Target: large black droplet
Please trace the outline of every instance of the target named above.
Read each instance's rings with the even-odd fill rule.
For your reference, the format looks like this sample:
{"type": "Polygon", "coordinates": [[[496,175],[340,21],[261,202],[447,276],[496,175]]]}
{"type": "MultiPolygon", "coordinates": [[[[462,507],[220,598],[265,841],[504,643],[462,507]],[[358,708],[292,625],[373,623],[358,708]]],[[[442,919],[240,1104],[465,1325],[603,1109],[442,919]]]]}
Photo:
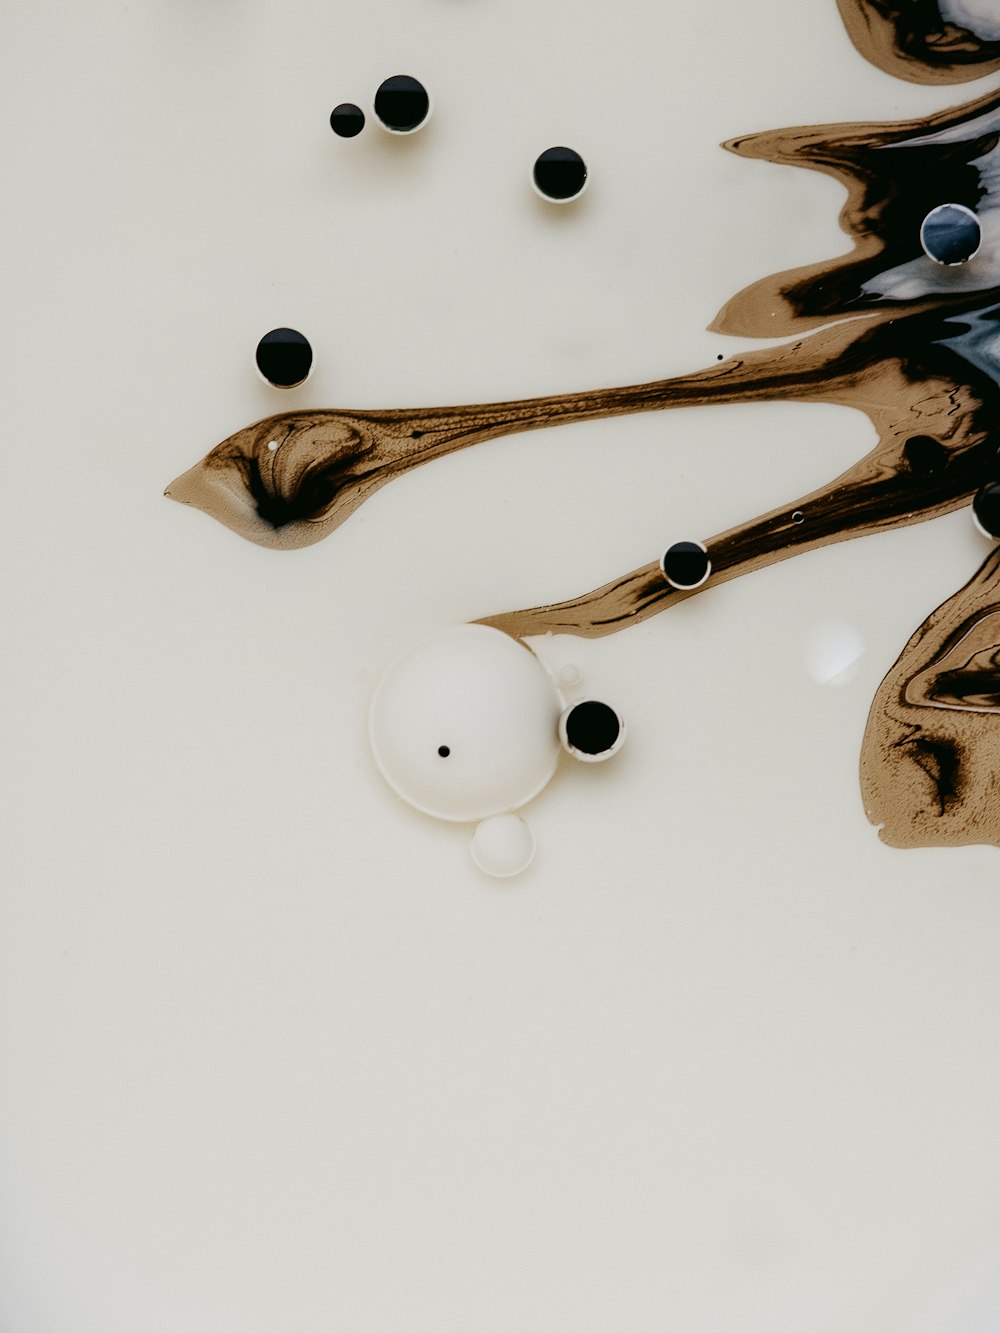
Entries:
{"type": "Polygon", "coordinates": [[[990,483],[982,488],[977,494],[973,502],[973,513],[976,523],[985,534],[992,538],[1000,538],[1000,483],[990,483]]]}
{"type": "Polygon", "coordinates": [[[603,702],[595,701],[585,701],[577,704],[568,710],[563,719],[563,729],[566,745],[572,751],[582,756],[593,757],[608,755],[617,745],[621,736],[623,724],[616,710],[603,702]]]}
{"type": "Polygon", "coordinates": [[[536,159],[533,171],[534,181],[539,191],[548,198],[559,201],[564,201],[574,198],[582,192],[587,179],[587,167],[582,157],[572,149],[560,145],[546,150],[536,159]]]}
{"type": "Polygon", "coordinates": [[[933,209],[927,216],[922,225],[920,235],[921,244],[926,254],[937,263],[948,266],[963,264],[971,260],[979,250],[982,242],[982,230],[980,222],[974,212],[962,205],[948,203],[933,209]]]}
{"type": "Polygon", "coordinates": [[[337,106],[330,115],[330,125],[335,134],[344,138],[352,138],[360,134],[365,124],[365,116],[361,108],[351,103],[344,103],[337,106]]]}
{"type": "Polygon", "coordinates": [[[904,459],[911,473],[918,477],[929,477],[941,472],[947,463],[948,451],[940,441],[930,436],[911,436],[906,442],[903,449],[904,459]]]}
{"type": "Polygon", "coordinates": [[[307,377],[311,368],[313,355],[310,343],[301,333],[289,328],[278,328],[270,331],[262,337],[256,348],[256,363],[260,372],[269,383],[279,388],[291,388],[303,382],[307,377]]]}
{"type": "Polygon", "coordinates": [[[671,586],[680,590],[692,590],[706,581],[711,571],[711,560],[702,544],[684,541],[673,544],[666,552],[661,561],[661,568],[667,581],[671,586]]]}
{"type": "Polygon", "coordinates": [[[407,75],[397,75],[385,80],[377,90],[374,100],[375,115],[387,129],[400,133],[410,132],[417,129],[427,118],[430,107],[429,95],[423,85],[416,79],[407,75]]]}

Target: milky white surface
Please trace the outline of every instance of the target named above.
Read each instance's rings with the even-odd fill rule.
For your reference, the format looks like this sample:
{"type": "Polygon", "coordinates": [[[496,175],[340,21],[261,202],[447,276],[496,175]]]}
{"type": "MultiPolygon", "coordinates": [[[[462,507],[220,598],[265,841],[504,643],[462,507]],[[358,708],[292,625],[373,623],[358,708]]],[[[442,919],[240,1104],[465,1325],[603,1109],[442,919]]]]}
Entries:
{"type": "Polygon", "coordinates": [[[737,159],[717,147],[727,136],[785,125],[914,116],[981,91],[905,85],[864,64],[844,35],[833,0],[554,6],[527,0],[240,1],[35,0],[4,12],[3,142],[4,698],[0,968],[0,1328],[11,1333],[913,1333],[986,1333],[1000,1321],[1000,968],[1000,852],[888,850],[863,818],[856,770],[873,692],[910,635],[980,564],[983,547],[966,514],[809,555],[707,592],[622,635],[538,644],[549,668],[579,667],[581,696],[611,699],[629,721],[629,744],[607,766],[569,763],[527,811],[539,856],[521,879],[494,885],[469,860],[469,828],[427,820],[391,795],[368,756],[367,709],[378,673],[422,636],[488,613],[572,596],[823,484],[871,445],[872,426],[850,410],[799,404],[696,410],[569,426],[474,448],[394,481],[326,542],[293,554],[258,549],[160,495],[165,484],[236,427],[286,407],[431,405],[589,388],[695,369],[745,345],[704,332],[721,303],[760,275],[842,251],[841,188],[823,175],[737,159]],[[328,112],[406,70],[426,79],[436,112],[420,135],[334,138],[328,112]],[[277,395],[248,368],[258,337],[279,324],[302,329],[317,355],[308,383],[277,395]],[[833,691],[803,670],[804,644],[819,621],[850,625],[866,646],[852,679],[833,691]],[[555,210],[530,191],[530,162],[554,142],[578,148],[591,170],[585,198],[555,210]]]}

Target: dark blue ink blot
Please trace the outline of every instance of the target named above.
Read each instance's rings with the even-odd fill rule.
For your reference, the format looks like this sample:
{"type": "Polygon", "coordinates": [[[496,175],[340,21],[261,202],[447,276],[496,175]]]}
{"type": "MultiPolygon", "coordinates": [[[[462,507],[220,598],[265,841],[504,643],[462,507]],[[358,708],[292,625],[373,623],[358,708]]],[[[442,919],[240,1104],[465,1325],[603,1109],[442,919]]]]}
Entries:
{"type": "Polygon", "coordinates": [[[920,236],[921,244],[928,257],[942,265],[953,266],[969,262],[979,250],[982,242],[982,229],[979,220],[973,212],[964,206],[955,204],[944,204],[931,211],[922,224],[920,236]]]}

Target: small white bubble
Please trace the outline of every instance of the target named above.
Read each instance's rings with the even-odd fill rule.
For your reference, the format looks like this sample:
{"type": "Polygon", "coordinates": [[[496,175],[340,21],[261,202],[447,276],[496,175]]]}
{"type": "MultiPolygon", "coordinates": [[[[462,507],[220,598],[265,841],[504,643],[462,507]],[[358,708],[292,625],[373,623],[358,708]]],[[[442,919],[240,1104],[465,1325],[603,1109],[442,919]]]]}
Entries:
{"type": "Polygon", "coordinates": [[[268,442],[267,449],[273,452],[277,450],[279,446],[279,442],[276,440],[272,440],[268,442]]]}
{"type": "Polygon", "coordinates": [[[582,677],[582,672],[578,665],[572,663],[568,663],[560,668],[557,677],[558,684],[564,688],[571,688],[580,684],[582,677]]]}

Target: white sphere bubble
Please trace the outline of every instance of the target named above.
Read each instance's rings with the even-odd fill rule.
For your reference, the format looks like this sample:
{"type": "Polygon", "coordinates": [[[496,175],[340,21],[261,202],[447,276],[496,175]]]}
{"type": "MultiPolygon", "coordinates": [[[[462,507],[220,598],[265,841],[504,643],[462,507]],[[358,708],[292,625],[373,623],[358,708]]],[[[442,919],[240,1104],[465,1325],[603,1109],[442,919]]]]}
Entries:
{"type": "Polygon", "coordinates": [[[530,827],[517,815],[507,814],[492,817],[479,823],[473,837],[471,851],[473,861],[480,870],[493,877],[505,878],[517,875],[526,869],[535,857],[535,840],[530,827]]]}
{"type": "Polygon", "coordinates": [[[438,633],[409,650],[386,672],[373,697],[369,719],[369,737],[377,767],[393,790],[417,810],[443,820],[470,822],[508,813],[532,799],[551,779],[560,757],[558,723],[561,709],[557,689],[539,659],[518,640],[484,625],[464,625],[438,633]]]}

